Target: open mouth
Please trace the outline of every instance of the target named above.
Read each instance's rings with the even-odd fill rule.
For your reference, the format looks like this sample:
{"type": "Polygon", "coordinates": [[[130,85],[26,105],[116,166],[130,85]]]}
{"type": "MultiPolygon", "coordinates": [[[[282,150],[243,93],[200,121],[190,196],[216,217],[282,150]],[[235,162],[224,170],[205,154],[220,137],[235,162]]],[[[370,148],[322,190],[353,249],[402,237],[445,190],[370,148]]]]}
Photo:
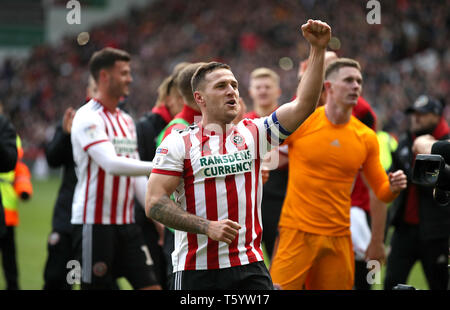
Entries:
{"type": "Polygon", "coordinates": [[[232,99],[226,102],[226,104],[230,106],[235,106],[237,104],[236,100],[232,99]]]}

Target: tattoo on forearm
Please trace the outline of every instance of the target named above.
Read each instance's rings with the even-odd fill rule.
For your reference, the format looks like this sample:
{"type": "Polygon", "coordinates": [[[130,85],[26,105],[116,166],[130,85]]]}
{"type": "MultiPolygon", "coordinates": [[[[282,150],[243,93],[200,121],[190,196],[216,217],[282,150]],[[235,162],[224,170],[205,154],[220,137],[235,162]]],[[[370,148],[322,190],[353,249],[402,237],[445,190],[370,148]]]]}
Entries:
{"type": "Polygon", "coordinates": [[[149,214],[151,218],[165,225],[174,229],[193,233],[202,234],[206,234],[208,228],[209,222],[206,218],[199,217],[189,213],[182,209],[166,195],[162,196],[157,203],[153,205],[149,211],[149,214]]]}

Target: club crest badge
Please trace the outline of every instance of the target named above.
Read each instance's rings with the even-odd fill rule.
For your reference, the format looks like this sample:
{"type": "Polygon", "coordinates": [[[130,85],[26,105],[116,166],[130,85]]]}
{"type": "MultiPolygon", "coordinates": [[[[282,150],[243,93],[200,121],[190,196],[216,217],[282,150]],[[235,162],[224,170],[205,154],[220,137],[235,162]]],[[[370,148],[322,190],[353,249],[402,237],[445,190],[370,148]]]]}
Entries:
{"type": "Polygon", "coordinates": [[[245,140],[243,136],[239,133],[235,132],[231,137],[231,142],[232,140],[233,144],[239,147],[244,145],[245,144],[245,140]]]}
{"type": "Polygon", "coordinates": [[[58,232],[55,232],[51,233],[48,239],[48,243],[53,246],[55,245],[59,242],[60,238],[60,236],[58,232]]]}
{"type": "Polygon", "coordinates": [[[108,268],[106,263],[104,262],[98,262],[93,265],[92,270],[93,274],[97,277],[103,277],[106,273],[108,268]]]}

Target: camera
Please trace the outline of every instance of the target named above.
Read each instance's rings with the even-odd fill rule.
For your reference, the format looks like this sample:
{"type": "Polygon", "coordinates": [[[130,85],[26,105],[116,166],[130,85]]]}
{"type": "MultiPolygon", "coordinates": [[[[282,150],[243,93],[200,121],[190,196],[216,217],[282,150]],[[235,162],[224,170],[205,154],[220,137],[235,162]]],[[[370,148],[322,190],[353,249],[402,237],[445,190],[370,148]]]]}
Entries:
{"type": "Polygon", "coordinates": [[[413,168],[412,183],[423,186],[434,187],[433,194],[434,199],[439,205],[444,206],[448,205],[450,201],[450,166],[446,164],[443,156],[436,154],[418,154],[416,157],[413,168]]]}

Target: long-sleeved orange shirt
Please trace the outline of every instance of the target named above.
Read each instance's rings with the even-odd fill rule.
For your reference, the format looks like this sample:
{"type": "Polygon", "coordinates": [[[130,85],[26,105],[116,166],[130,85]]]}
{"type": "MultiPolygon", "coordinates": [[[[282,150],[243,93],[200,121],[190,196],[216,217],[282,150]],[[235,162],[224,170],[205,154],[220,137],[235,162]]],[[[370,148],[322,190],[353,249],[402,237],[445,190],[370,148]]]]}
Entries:
{"type": "Polygon", "coordinates": [[[378,198],[385,202],[392,201],[396,196],[390,191],[388,177],[380,162],[378,142],[375,132],[353,117],[346,124],[336,125],[330,122],[326,117],[324,107],[319,107],[285,142],[289,147],[289,178],[287,192],[283,207],[279,225],[296,229],[315,234],[335,236],[350,235],[350,216],[351,194],[355,178],[361,168],[367,180],[378,198]]]}

